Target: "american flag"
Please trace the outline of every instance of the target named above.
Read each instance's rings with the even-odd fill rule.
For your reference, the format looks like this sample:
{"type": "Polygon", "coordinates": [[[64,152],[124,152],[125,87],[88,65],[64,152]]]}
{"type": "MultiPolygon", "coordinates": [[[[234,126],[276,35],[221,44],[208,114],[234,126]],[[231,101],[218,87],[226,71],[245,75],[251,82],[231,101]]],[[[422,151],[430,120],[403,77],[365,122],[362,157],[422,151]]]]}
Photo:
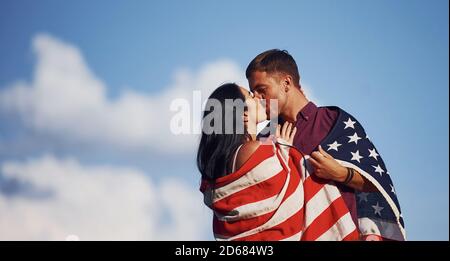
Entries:
{"type": "Polygon", "coordinates": [[[264,144],[260,145],[247,162],[235,172],[223,177],[219,178],[212,184],[206,180],[202,180],[201,190],[204,196],[204,203],[214,211],[213,222],[214,237],[218,240],[296,240],[357,240],[359,236],[357,228],[341,195],[334,183],[318,179],[311,174],[307,162],[308,157],[301,154],[295,149],[282,145],[268,138],[264,144]]]}
{"type": "Polygon", "coordinates": [[[367,135],[363,127],[354,117],[338,107],[333,107],[339,111],[338,119],[330,132],[325,139],[321,142],[321,146],[343,166],[350,167],[356,170],[375,185],[377,192],[356,192],[358,224],[361,235],[377,235],[386,239],[397,240],[406,240],[404,223],[396,193],[390,174],[385,165],[379,153],[367,135]]]}

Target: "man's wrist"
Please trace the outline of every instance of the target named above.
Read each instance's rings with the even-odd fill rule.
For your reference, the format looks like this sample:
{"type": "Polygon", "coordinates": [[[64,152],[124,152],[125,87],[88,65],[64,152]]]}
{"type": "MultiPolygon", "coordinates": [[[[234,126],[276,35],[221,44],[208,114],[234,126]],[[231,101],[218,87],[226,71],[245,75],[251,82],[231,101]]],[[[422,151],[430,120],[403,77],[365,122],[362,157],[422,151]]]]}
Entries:
{"type": "Polygon", "coordinates": [[[338,171],[339,175],[335,181],[342,183],[345,181],[348,175],[348,169],[346,167],[340,166],[339,170],[338,171]]]}

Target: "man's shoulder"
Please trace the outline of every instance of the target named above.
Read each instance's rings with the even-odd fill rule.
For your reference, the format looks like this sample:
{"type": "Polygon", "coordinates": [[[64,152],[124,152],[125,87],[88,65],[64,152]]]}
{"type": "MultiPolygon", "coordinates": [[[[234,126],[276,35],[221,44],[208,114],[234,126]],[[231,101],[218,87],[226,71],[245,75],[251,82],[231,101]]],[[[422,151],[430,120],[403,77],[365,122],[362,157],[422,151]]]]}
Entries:
{"type": "Polygon", "coordinates": [[[363,133],[361,134],[365,134],[365,128],[357,118],[345,110],[340,107],[336,106],[324,106],[320,108],[323,108],[328,110],[328,112],[332,112],[336,114],[336,118],[335,121],[334,126],[330,132],[334,132],[332,130],[339,129],[339,125],[342,125],[345,130],[347,126],[352,126],[354,130],[363,133]]]}
{"type": "Polygon", "coordinates": [[[342,110],[340,107],[336,106],[318,106],[319,109],[323,109],[337,111],[342,110]]]}
{"type": "Polygon", "coordinates": [[[336,113],[340,113],[341,111],[345,111],[344,110],[337,106],[319,106],[318,109],[322,111],[332,112],[336,113]]]}
{"type": "Polygon", "coordinates": [[[358,121],[356,117],[355,117],[351,114],[345,110],[340,107],[336,106],[322,106],[318,108],[330,112],[332,112],[337,114],[337,119],[346,119],[350,118],[353,120],[358,121]]]}

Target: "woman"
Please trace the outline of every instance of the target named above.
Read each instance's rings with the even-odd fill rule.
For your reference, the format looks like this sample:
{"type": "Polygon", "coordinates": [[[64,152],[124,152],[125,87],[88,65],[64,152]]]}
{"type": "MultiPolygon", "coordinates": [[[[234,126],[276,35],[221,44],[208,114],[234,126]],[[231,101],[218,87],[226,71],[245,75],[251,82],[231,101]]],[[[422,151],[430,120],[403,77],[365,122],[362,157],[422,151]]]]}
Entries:
{"type": "Polygon", "coordinates": [[[224,84],[215,90],[209,97],[203,117],[203,131],[197,155],[197,164],[202,176],[202,182],[200,190],[204,193],[204,203],[214,211],[213,228],[215,239],[221,240],[334,240],[357,239],[357,230],[337,189],[309,175],[305,159],[300,152],[290,147],[297,130],[289,123],[285,123],[282,127],[278,126],[276,134],[263,141],[256,140],[256,125],[267,119],[265,107],[247,90],[234,84],[224,84]],[[333,221],[334,231],[321,231],[322,227],[321,220],[333,221]],[[318,214],[315,210],[325,205],[328,210],[318,214]],[[318,197],[321,202],[314,202],[318,197]],[[246,116],[244,121],[244,111],[246,116]]]}

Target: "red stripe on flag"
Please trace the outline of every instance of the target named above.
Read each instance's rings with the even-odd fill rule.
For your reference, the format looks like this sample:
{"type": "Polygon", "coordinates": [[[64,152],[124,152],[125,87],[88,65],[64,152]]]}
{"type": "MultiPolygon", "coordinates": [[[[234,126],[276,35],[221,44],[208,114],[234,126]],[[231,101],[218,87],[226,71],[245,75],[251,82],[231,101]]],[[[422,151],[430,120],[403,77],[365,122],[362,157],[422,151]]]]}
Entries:
{"type": "Polygon", "coordinates": [[[286,172],[283,170],[271,178],[267,180],[254,185],[235,193],[228,196],[214,203],[214,207],[220,214],[225,214],[238,207],[243,205],[252,203],[266,199],[274,196],[278,194],[283,186],[285,182],[286,178],[286,172]]]}
{"type": "Polygon", "coordinates": [[[329,207],[320,214],[306,229],[303,235],[302,240],[315,240],[320,237],[320,236],[331,228],[341,217],[348,213],[348,209],[342,197],[338,197],[336,200],[331,203],[329,207]]]}
{"type": "Polygon", "coordinates": [[[313,176],[308,176],[304,182],[303,184],[304,188],[305,204],[309,202],[320,190],[324,187],[325,183],[319,183],[320,180],[319,180],[313,176]]]}
{"type": "Polygon", "coordinates": [[[260,145],[256,150],[244,164],[235,172],[222,177],[216,179],[215,186],[220,187],[224,186],[243,176],[266,159],[274,155],[273,146],[267,145],[260,145]]]}
{"type": "Polygon", "coordinates": [[[215,234],[221,235],[226,237],[230,237],[252,229],[257,227],[267,222],[273,215],[275,211],[269,213],[258,216],[257,217],[248,219],[235,221],[231,222],[223,221],[218,220],[216,216],[214,216],[213,221],[213,230],[215,234]]]}
{"type": "Polygon", "coordinates": [[[300,232],[302,228],[299,224],[303,224],[303,209],[302,209],[293,215],[285,221],[273,227],[256,234],[251,235],[246,237],[235,239],[241,241],[276,241],[284,239],[292,236],[300,232]]]}
{"type": "Polygon", "coordinates": [[[357,229],[356,229],[348,235],[341,240],[343,241],[354,241],[359,240],[359,233],[357,229]]]}

